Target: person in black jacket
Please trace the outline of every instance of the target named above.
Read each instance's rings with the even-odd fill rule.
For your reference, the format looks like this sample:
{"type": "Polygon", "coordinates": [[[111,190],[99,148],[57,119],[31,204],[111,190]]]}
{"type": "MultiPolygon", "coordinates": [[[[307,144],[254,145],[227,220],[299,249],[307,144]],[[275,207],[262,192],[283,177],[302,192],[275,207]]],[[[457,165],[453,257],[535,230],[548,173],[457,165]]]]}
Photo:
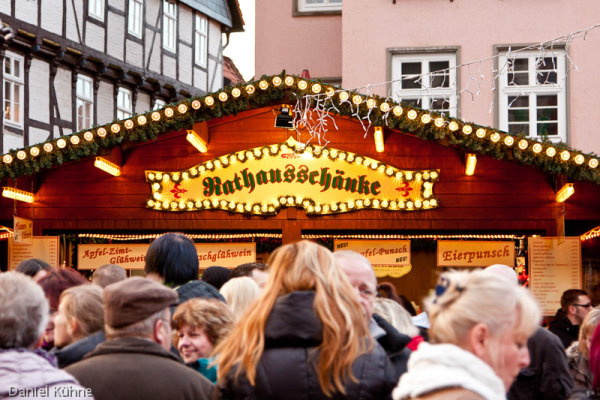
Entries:
{"type": "Polygon", "coordinates": [[[558,336],[562,342],[566,350],[574,341],[578,340],[580,325],[585,317],[593,307],[590,299],[584,290],[576,289],[570,289],[562,293],[561,300],[561,308],[557,312],[549,326],[549,331],[558,336]]]}
{"type": "Polygon", "coordinates": [[[370,262],[363,256],[353,251],[345,250],[333,253],[338,264],[345,273],[354,288],[358,294],[360,303],[363,309],[365,318],[368,323],[370,333],[385,350],[396,371],[396,380],[407,371],[407,364],[411,351],[406,346],[411,342],[412,338],[399,332],[382,318],[373,313],[374,303],[377,292],[377,280],[370,262]]]}
{"type": "Polygon", "coordinates": [[[215,348],[219,368],[217,385],[213,399],[386,399],[396,383],[394,371],[383,349],[371,340],[362,310],[347,278],[336,265],[334,257],[328,249],[307,240],[279,247],[270,258],[271,273],[262,294],[243,320],[235,325],[231,334],[215,348]]]}

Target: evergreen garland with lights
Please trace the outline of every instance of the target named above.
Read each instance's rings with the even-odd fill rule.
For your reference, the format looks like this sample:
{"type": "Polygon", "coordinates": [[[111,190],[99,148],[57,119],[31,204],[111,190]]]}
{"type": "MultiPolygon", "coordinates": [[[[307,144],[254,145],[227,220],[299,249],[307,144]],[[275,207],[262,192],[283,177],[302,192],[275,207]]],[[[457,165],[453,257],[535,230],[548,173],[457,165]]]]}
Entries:
{"type": "Polygon", "coordinates": [[[170,132],[188,129],[196,123],[237,114],[244,111],[295,101],[317,93],[328,98],[332,105],[332,113],[355,119],[369,119],[372,125],[383,126],[430,141],[435,141],[446,146],[456,146],[469,152],[536,167],[550,174],[563,174],[572,179],[600,183],[597,155],[575,151],[563,143],[542,142],[447,117],[425,110],[402,106],[388,99],[335,89],[321,82],[288,75],[283,71],[280,75],[262,76],[261,80],[224,88],[216,92],[168,105],[160,110],[149,112],[48,141],[4,154],[0,159],[0,178],[30,175],[65,163],[99,155],[103,148],[111,148],[126,142],[144,142],[170,132]]]}

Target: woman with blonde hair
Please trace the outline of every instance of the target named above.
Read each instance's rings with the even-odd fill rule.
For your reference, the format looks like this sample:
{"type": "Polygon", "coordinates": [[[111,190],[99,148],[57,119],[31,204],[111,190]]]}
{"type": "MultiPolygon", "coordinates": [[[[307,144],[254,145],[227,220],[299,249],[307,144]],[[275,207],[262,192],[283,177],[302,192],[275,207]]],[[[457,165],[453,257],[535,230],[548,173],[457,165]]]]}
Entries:
{"type": "Polygon", "coordinates": [[[105,341],[104,330],[104,313],[102,295],[103,289],[96,285],[86,284],[72,287],[62,292],[60,296],[60,301],[54,323],[54,343],[55,347],[52,351],[56,357],[60,368],[64,368],[80,360],[88,353],[94,350],[98,344],[105,341]]]}
{"type": "Polygon", "coordinates": [[[571,374],[575,385],[575,389],[582,389],[580,390],[592,389],[593,375],[589,364],[590,344],[596,328],[600,322],[600,309],[592,309],[586,316],[582,322],[579,333],[579,340],[573,343],[566,351],[571,374]]]}
{"type": "Polygon", "coordinates": [[[398,386],[393,393],[393,398],[397,400],[426,398],[430,400],[463,398],[468,399],[504,400],[507,392],[520,370],[530,364],[527,341],[537,328],[541,315],[539,307],[528,290],[518,285],[517,281],[492,272],[478,270],[471,272],[447,272],[442,275],[434,294],[425,302],[430,321],[430,339],[433,344],[421,343],[417,351],[411,354],[407,373],[402,376],[398,386]]]}
{"type": "Polygon", "coordinates": [[[240,277],[231,279],[224,284],[219,291],[224,297],[234,316],[234,321],[239,321],[240,319],[245,313],[249,305],[260,296],[261,290],[258,284],[251,277],[240,277]]]}
{"type": "Polygon", "coordinates": [[[271,273],[261,296],[242,320],[235,325],[230,335],[215,349],[219,366],[219,377],[216,390],[216,398],[231,399],[246,398],[293,399],[318,399],[333,398],[364,399],[387,398],[394,385],[394,371],[382,348],[373,344],[356,294],[345,275],[337,266],[332,253],[327,249],[307,240],[276,248],[270,259],[271,273]]]}
{"type": "Polygon", "coordinates": [[[224,303],[215,299],[193,298],[178,306],[172,317],[172,324],[174,328],[173,337],[173,344],[180,354],[187,365],[195,369],[212,382],[216,383],[217,369],[214,363],[213,350],[229,333],[234,320],[229,307],[224,303]]]}
{"type": "Polygon", "coordinates": [[[410,313],[400,304],[396,301],[388,298],[376,298],[374,304],[374,313],[380,316],[393,326],[397,331],[408,336],[413,339],[406,345],[411,351],[415,351],[420,343],[424,341],[424,339],[420,334],[419,329],[413,324],[410,313]]]}

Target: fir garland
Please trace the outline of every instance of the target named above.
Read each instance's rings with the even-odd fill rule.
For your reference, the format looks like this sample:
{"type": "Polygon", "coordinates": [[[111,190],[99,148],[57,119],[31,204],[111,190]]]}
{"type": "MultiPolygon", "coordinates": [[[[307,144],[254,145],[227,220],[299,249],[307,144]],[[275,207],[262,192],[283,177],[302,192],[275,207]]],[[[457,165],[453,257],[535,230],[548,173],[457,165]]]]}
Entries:
{"type": "MultiPolygon", "coordinates": [[[[103,149],[108,149],[129,142],[146,142],[166,133],[190,128],[193,124],[227,116],[234,116],[244,111],[285,103],[291,103],[308,95],[313,95],[312,86],[318,83],[323,89],[322,94],[333,88],[321,82],[288,75],[283,71],[280,75],[262,77],[257,81],[224,88],[216,92],[167,105],[163,109],[146,113],[76,133],[10,152],[0,157],[0,178],[31,175],[63,164],[99,155],[103,149]]],[[[390,109],[400,105],[390,100],[358,93],[338,90],[330,99],[338,111],[338,115],[356,119],[369,118],[374,125],[398,130],[400,134],[411,134],[424,140],[434,141],[446,146],[453,146],[468,152],[535,167],[551,174],[563,174],[574,180],[590,181],[600,185],[600,172],[595,154],[586,154],[572,149],[564,143],[553,143],[547,140],[541,142],[452,118],[444,117],[430,111],[402,106],[402,112],[398,115],[390,111],[384,112],[381,107],[382,103],[387,103],[390,109]],[[358,106],[352,102],[357,94],[362,100],[358,106]],[[376,101],[375,106],[369,107],[366,102],[372,98],[376,101]],[[348,95],[346,101],[340,98],[344,92],[348,95]],[[482,130],[484,136],[480,137],[475,133],[482,130]]]]}

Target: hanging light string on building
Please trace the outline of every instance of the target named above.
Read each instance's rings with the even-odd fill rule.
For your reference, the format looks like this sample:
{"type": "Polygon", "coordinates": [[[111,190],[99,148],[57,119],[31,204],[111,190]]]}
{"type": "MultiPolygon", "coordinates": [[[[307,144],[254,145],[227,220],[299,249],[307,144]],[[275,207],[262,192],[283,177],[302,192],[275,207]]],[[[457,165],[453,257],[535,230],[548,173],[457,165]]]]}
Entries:
{"type": "MultiPolygon", "coordinates": [[[[213,240],[236,239],[259,238],[282,238],[282,234],[264,233],[225,234],[191,234],[181,233],[192,240],[213,240]]],[[[155,234],[142,234],[138,235],[118,234],[103,234],[87,233],[78,235],[79,238],[90,238],[120,241],[154,240],[165,233],[155,234]]]]}

